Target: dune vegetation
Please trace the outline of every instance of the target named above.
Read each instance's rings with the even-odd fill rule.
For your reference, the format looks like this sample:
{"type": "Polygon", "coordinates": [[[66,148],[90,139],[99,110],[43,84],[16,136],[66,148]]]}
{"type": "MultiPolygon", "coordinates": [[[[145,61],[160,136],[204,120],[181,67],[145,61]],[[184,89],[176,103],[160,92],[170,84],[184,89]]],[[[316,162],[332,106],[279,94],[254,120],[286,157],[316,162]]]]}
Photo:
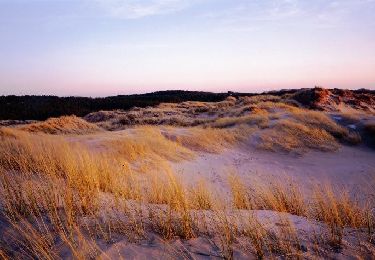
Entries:
{"type": "MultiPolygon", "coordinates": [[[[355,228],[359,239],[368,241],[374,238],[374,212],[370,210],[374,199],[370,196],[360,202],[348,195],[347,191],[334,186],[312,186],[314,196],[305,196],[294,181],[265,183],[261,181],[246,182],[234,173],[228,173],[228,191],[224,194],[203,178],[196,183],[185,183],[170,167],[169,162],[192,159],[198,151],[217,152],[224,147],[240,142],[240,133],[250,134],[240,128],[195,128],[174,138],[155,127],[140,127],[127,136],[113,140],[103,140],[99,149],[94,151],[84,144],[73,143],[63,136],[30,133],[16,129],[2,128],[0,132],[0,190],[2,235],[0,241],[1,254],[3,258],[42,258],[51,259],[69,257],[80,258],[105,257],[103,251],[106,245],[113,244],[121,237],[132,243],[146,239],[150,233],[158,235],[166,241],[204,237],[213,241],[224,259],[233,259],[233,249],[238,247],[259,258],[274,256],[299,257],[305,253],[301,245],[329,244],[333,248],[340,248],[346,235],[346,230],[355,228]],[[292,215],[320,223],[307,237],[300,234],[293,225],[292,215]],[[265,210],[280,213],[275,216],[282,225],[270,227],[257,212],[265,210]]],[[[283,131],[293,131],[290,135],[305,139],[313,134],[311,143],[305,143],[306,147],[327,147],[324,138],[336,143],[328,132],[305,132],[307,128],[299,123],[283,120],[269,130],[277,131],[283,123],[283,131]]],[[[322,249],[316,249],[316,255],[328,253],[322,249]]]]}
{"type": "Polygon", "coordinates": [[[100,130],[96,125],[88,122],[78,117],[74,116],[64,116],[57,118],[50,118],[45,121],[33,123],[20,127],[20,129],[30,132],[35,132],[53,134],[83,134],[95,132],[100,130]]]}
{"type": "Polygon", "coordinates": [[[196,150],[209,151],[216,152],[221,149],[215,146],[212,141],[218,145],[228,143],[248,142],[253,146],[264,150],[303,153],[311,149],[326,151],[334,151],[338,149],[341,143],[355,145],[362,142],[362,133],[358,130],[361,126],[360,116],[367,115],[363,112],[354,114],[349,112],[340,114],[341,121],[337,121],[333,115],[323,111],[315,111],[304,108],[294,100],[282,99],[278,96],[266,95],[234,98],[229,96],[226,100],[219,102],[196,102],[190,101],[177,104],[162,103],[156,107],[137,108],[127,111],[103,111],[92,113],[84,118],[104,129],[111,130],[120,130],[141,125],[156,126],[168,126],[189,129],[183,134],[173,136],[183,144],[188,145],[196,150]],[[358,118],[355,122],[348,120],[350,113],[352,118],[358,118]],[[209,149],[201,147],[211,145],[209,149]]]}
{"type": "MultiPolygon", "coordinates": [[[[307,110],[278,96],[235,97],[219,102],[186,102],[174,104],[161,104],[153,108],[135,109],[128,111],[104,111],[89,115],[86,120],[74,116],[55,118],[27,125],[0,128],[0,259],[111,258],[106,253],[107,249],[125,239],[128,244],[138,244],[158,235],[166,244],[181,240],[203,239],[217,248],[218,256],[231,260],[239,251],[260,259],[269,257],[300,258],[331,257],[345,246],[364,257],[371,255],[367,249],[374,242],[375,214],[374,194],[362,187],[361,194],[353,194],[345,187],[333,184],[311,182],[308,189],[301,189],[299,183],[293,179],[274,180],[248,179],[229,169],[223,188],[205,177],[189,181],[173,169],[173,164],[191,161],[203,154],[217,154],[229,149],[240,148],[249,153],[259,150],[303,154],[313,150],[335,153],[342,145],[356,144],[362,141],[360,132],[336,121],[327,112],[307,110]],[[127,129],[123,131],[104,131],[127,129]]],[[[183,246],[168,252],[176,258],[186,257],[187,251],[183,246]]],[[[365,135],[371,135],[374,126],[368,123],[363,127],[365,135]]],[[[375,181],[372,174],[368,180],[369,185],[375,181]]]]}

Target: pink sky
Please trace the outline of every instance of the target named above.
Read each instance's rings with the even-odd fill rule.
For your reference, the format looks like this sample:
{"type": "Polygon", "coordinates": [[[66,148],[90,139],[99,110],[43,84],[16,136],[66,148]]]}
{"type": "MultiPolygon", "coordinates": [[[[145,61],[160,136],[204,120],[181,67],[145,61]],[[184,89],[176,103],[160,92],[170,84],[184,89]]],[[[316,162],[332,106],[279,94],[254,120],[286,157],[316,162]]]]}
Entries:
{"type": "Polygon", "coordinates": [[[375,10],[375,0],[316,1],[298,0],[268,0],[264,1],[226,0],[117,0],[42,1],[6,0],[0,2],[0,33],[3,37],[0,46],[0,94],[42,94],[100,96],[148,92],[169,89],[201,90],[218,92],[223,91],[259,92],[273,89],[311,87],[318,85],[331,88],[375,88],[375,23],[373,17],[375,10]]]}

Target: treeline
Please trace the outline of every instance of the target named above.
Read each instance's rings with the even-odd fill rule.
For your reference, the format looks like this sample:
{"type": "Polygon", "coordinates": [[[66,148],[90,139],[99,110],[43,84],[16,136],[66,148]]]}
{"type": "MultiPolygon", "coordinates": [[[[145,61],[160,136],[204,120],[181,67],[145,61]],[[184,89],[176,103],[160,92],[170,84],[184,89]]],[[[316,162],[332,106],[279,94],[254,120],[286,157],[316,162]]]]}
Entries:
{"type": "Polygon", "coordinates": [[[186,101],[202,101],[213,102],[222,101],[230,95],[237,96],[250,94],[243,94],[230,92],[226,93],[218,93],[191,91],[185,91],[176,90],[172,91],[161,91],[145,94],[127,95],[115,96],[100,98],[78,97],[37,96],[0,96],[0,120],[44,120],[50,117],[56,117],[64,115],[71,115],[84,116],[89,113],[100,110],[129,109],[133,107],[144,107],[158,105],[159,103],[168,102],[174,103],[186,101]]]}

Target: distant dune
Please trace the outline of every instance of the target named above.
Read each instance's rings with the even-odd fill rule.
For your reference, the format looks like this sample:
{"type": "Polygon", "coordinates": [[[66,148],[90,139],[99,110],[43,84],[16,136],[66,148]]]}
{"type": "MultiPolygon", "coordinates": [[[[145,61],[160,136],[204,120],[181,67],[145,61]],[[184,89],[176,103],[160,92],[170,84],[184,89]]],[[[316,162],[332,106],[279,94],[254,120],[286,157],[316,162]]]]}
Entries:
{"type": "Polygon", "coordinates": [[[0,96],[0,120],[44,120],[51,117],[57,117],[65,115],[69,115],[84,116],[92,112],[103,110],[117,110],[115,109],[127,110],[136,107],[144,107],[157,105],[161,103],[178,103],[186,101],[216,102],[225,100],[229,96],[237,97],[246,96],[271,95],[280,97],[284,99],[288,98],[299,102],[304,106],[315,109],[321,109],[340,110],[340,105],[350,106],[357,109],[374,111],[375,91],[362,89],[356,90],[325,89],[319,88],[313,88],[311,89],[297,89],[274,91],[259,94],[255,93],[239,93],[235,92],[219,93],[174,90],[170,91],[160,91],[151,93],[135,95],[127,95],[99,98],[77,97],[37,96],[0,96]]]}

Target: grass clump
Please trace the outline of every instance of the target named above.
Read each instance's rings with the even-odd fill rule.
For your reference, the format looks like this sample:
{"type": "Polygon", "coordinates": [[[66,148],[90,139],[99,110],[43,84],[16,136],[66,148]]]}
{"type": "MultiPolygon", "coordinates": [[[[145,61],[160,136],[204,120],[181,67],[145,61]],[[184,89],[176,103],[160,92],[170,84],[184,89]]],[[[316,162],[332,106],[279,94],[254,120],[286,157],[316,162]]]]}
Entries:
{"type": "Polygon", "coordinates": [[[349,193],[345,190],[336,190],[330,185],[324,185],[322,186],[316,186],[314,190],[314,195],[311,205],[310,216],[327,224],[330,230],[329,237],[329,241],[336,247],[340,247],[344,233],[344,227],[360,228],[366,228],[370,236],[373,232],[374,222],[374,216],[369,205],[366,201],[361,203],[357,200],[349,195],[349,193]]]}
{"type": "Polygon", "coordinates": [[[252,126],[256,126],[260,128],[265,128],[269,126],[269,121],[268,117],[266,113],[257,113],[239,117],[226,117],[217,119],[215,122],[209,124],[209,126],[216,128],[226,128],[244,124],[252,126]]]}
{"type": "Polygon", "coordinates": [[[57,118],[51,118],[46,120],[46,121],[29,124],[24,126],[20,127],[20,129],[25,131],[52,134],[84,134],[96,132],[100,130],[99,127],[80,118],[73,115],[71,116],[64,116],[57,118]]]}
{"type": "Polygon", "coordinates": [[[166,159],[170,161],[180,161],[194,158],[194,154],[190,150],[176,142],[170,140],[165,136],[162,133],[159,128],[148,126],[134,128],[134,134],[130,134],[126,136],[123,136],[115,140],[104,141],[104,146],[108,152],[114,151],[123,158],[129,162],[133,162],[148,158],[148,157],[158,159],[156,158],[166,159]]]}
{"type": "Polygon", "coordinates": [[[259,138],[258,147],[264,149],[274,151],[280,150],[288,152],[294,152],[301,153],[305,152],[307,148],[315,149],[323,151],[334,151],[338,149],[338,144],[334,137],[327,132],[326,130],[307,126],[303,124],[287,119],[278,121],[269,129],[265,130],[259,134],[259,138]]]}
{"type": "Polygon", "coordinates": [[[190,207],[193,209],[201,210],[199,209],[208,210],[213,209],[214,205],[214,202],[213,195],[210,188],[208,186],[207,182],[203,179],[199,181],[194,185],[194,186],[189,189],[189,196],[190,196],[189,200],[191,204],[190,207]]]}
{"type": "Polygon", "coordinates": [[[232,146],[246,139],[255,130],[248,127],[239,127],[231,129],[225,129],[207,128],[193,127],[195,128],[190,128],[188,132],[183,134],[176,136],[175,140],[183,146],[188,148],[194,151],[199,151],[211,153],[216,153],[220,152],[229,146],[232,146]]]}
{"type": "Polygon", "coordinates": [[[304,201],[304,197],[302,193],[295,183],[291,180],[287,181],[283,183],[279,182],[272,182],[265,184],[259,181],[253,181],[251,185],[246,183],[243,179],[233,173],[228,179],[234,207],[238,209],[263,210],[272,210],[280,212],[287,212],[295,215],[304,216],[307,214],[307,208],[304,201]]]}
{"type": "MultiPolygon", "coordinates": [[[[272,210],[278,212],[284,212],[314,220],[318,220],[327,225],[327,233],[324,233],[326,241],[335,249],[341,248],[346,228],[359,229],[365,232],[369,241],[373,241],[375,226],[375,215],[373,211],[374,199],[370,193],[364,199],[361,193],[362,200],[357,199],[344,188],[338,188],[328,184],[312,186],[312,196],[306,197],[301,191],[293,180],[289,180],[285,182],[276,182],[266,183],[259,181],[254,181],[247,184],[244,179],[232,174],[229,178],[233,206],[238,209],[245,210],[272,210]]],[[[265,231],[258,230],[254,230],[254,226],[260,226],[254,219],[250,219],[250,227],[254,233],[247,237],[255,236],[258,240],[266,234],[265,231]]],[[[262,244],[254,244],[257,254],[260,255],[259,248],[265,246],[261,239],[262,244]]]]}
{"type": "Polygon", "coordinates": [[[154,229],[166,239],[170,239],[176,236],[188,239],[195,237],[195,232],[194,230],[195,224],[189,210],[191,209],[187,189],[177,177],[173,174],[166,174],[163,179],[156,177],[149,188],[147,188],[149,195],[147,201],[153,204],[161,204],[160,207],[149,206],[149,215],[154,229]]]}
{"type": "Polygon", "coordinates": [[[333,136],[339,138],[344,138],[349,135],[349,131],[335,122],[326,114],[322,112],[318,111],[301,110],[297,112],[292,114],[292,117],[299,122],[309,127],[314,128],[322,129],[329,133],[333,136]]]}
{"type": "Polygon", "coordinates": [[[342,112],[337,115],[342,119],[339,121],[342,121],[347,124],[358,124],[360,121],[362,116],[364,116],[364,114],[354,111],[350,111],[346,112],[342,112]]]}
{"type": "Polygon", "coordinates": [[[283,111],[294,113],[296,113],[300,111],[301,109],[297,107],[281,102],[276,102],[266,101],[264,102],[259,102],[257,105],[258,108],[265,110],[271,113],[273,113],[283,111]]]}
{"type": "Polygon", "coordinates": [[[295,182],[288,180],[282,183],[274,181],[269,183],[266,185],[259,185],[253,195],[259,198],[257,203],[257,207],[261,209],[267,209],[274,210],[280,212],[286,212],[290,213],[294,215],[302,216],[306,216],[307,212],[307,208],[305,204],[304,197],[301,191],[295,182]]]}

